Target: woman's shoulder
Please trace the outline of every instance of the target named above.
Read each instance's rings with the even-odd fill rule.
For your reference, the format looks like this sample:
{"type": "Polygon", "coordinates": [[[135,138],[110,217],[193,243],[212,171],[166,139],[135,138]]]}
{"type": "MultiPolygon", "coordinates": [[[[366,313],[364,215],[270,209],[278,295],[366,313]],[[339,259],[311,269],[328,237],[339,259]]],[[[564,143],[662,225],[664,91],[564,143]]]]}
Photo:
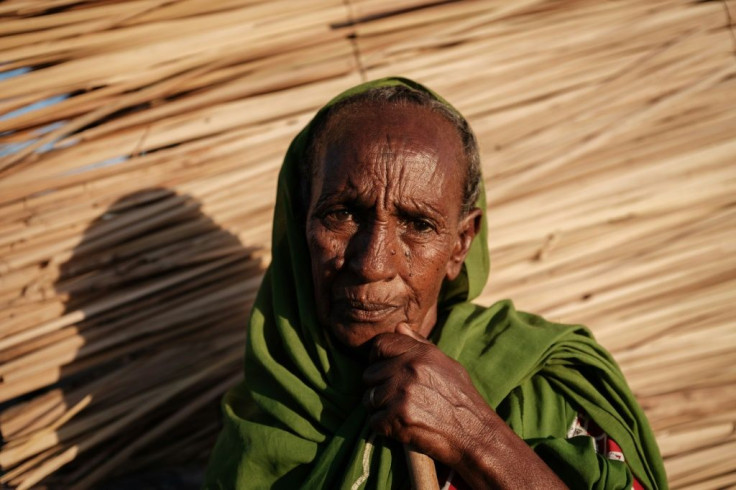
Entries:
{"type": "Polygon", "coordinates": [[[594,338],[589,328],[584,325],[577,323],[566,323],[550,317],[546,317],[540,314],[518,309],[511,299],[502,299],[488,306],[473,305],[474,307],[485,311],[498,321],[512,322],[526,325],[532,327],[569,332],[591,338],[594,338]]]}
{"type": "Polygon", "coordinates": [[[468,302],[455,305],[446,313],[443,330],[452,337],[471,337],[477,342],[487,342],[497,346],[510,347],[521,342],[529,349],[542,349],[546,351],[551,347],[571,342],[587,346],[588,350],[596,351],[605,357],[611,357],[595,340],[590,330],[585,325],[564,323],[516,308],[512,300],[505,299],[486,306],[468,302]]]}

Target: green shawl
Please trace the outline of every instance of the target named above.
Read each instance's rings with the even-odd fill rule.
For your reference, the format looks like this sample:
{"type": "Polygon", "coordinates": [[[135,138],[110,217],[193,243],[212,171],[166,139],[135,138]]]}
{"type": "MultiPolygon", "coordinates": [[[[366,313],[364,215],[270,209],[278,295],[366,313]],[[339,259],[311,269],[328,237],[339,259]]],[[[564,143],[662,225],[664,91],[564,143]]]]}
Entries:
{"type": "MultiPolygon", "coordinates": [[[[205,489],[278,488],[365,488],[369,489],[406,488],[409,484],[402,448],[393,441],[373,436],[366,426],[366,410],[361,406],[363,366],[333,346],[333,341],[316,321],[309,256],[303,226],[299,224],[299,191],[298,162],[304,157],[309,124],[291,143],[280,172],[273,226],[272,261],[265,275],[249,320],[245,360],[245,381],[228,392],[223,400],[224,426],[210,459],[205,489]]],[[[474,241],[459,279],[444,285],[439,301],[440,318],[431,338],[442,351],[462,364],[485,399],[571,487],[598,488],[631,487],[631,474],[624,464],[595,455],[590,438],[564,438],[577,409],[585,412],[622,447],[629,469],[649,489],[667,486],[658,450],[648,424],[613,359],[593,339],[585,327],[553,324],[538,317],[515,311],[510,302],[500,302],[486,309],[469,303],[483,290],[490,269],[485,218],[479,235],[474,241]]],[[[444,100],[421,85],[403,78],[387,78],[359,85],[334,98],[325,108],[344,98],[378,86],[404,85],[444,100]]],[[[477,206],[485,210],[485,193],[481,191],[477,206]]]]}

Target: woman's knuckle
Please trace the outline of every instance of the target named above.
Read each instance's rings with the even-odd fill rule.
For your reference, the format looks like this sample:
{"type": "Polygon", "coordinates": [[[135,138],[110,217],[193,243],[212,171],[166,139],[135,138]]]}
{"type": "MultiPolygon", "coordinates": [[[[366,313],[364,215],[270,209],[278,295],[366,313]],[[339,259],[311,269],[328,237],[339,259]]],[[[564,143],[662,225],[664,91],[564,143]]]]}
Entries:
{"type": "Polygon", "coordinates": [[[410,380],[415,380],[419,378],[425,370],[425,366],[423,366],[422,362],[418,360],[413,361],[408,363],[404,365],[404,371],[410,380]]]}

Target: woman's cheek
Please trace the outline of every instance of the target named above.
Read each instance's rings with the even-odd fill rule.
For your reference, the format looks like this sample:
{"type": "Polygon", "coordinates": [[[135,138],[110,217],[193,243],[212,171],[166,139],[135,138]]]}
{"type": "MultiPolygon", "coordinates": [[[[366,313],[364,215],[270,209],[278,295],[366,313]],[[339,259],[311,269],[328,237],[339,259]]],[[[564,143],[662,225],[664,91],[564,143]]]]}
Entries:
{"type": "Polygon", "coordinates": [[[313,265],[317,265],[317,270],[312,271],[317,275],[323,277],[327,277],[331,276],[333,272],[340,270],[343,266],[345,261],[345,247],[343,241],[335,234],[324,229],[320,232],[315,234],[313,242],[311,244],[313,265]]]}
{"type": "Polygon", "coordinates": [[[448,263],[450,259],[450,255],[445,247],[438,246],[435,244],[428,244],[422,247],[415,248],[412,253],[412,257],[415,267],[412,268],[413,272],[409,277],[409,281],[412,289],[416,296],[419,304],[426,306],[426,302],[435,302],[438,295],[443,281],[445,277],[448,263]]]}

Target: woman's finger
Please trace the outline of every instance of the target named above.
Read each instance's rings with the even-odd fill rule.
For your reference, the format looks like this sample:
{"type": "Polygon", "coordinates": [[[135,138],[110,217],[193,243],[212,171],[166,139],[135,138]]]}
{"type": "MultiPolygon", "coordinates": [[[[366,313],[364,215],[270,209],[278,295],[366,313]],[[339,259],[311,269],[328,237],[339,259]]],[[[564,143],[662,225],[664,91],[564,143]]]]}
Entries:
{"type": "Polygon", "coordinates": [[[370,410],[375,410],[383,406],[389,398],[388,395],[389,387],[385,384],[380,384],[368,388],[364,393],[362,400],[363,405],[370,410]]]}
{"type": "Polygon", "coordinates": [[[381,359],[396,357],[422,344],[413,338],[406,335],[395,333],[385,333],[379,335],[374,338],[369,356],[369,360],[371,363],[381,359]]]}
{"type": "Polygon", "coordinates": [[[405,365],[406,361],[403,357],[398,356],[391,358],[378,360],[365,369],[363,376],[363,380],[366,385],[374,385],[396,377],[405,365]]]}
{"type": "Polygon", "coordinates": [[[405,444],[410,442],[410,433],[407,431],[405,426],[399,418],[391,415],[390,410],[377,410],[368,418],[368,425],[372,428],[374,432],[383,436],[391,438],[405,444]]]}

